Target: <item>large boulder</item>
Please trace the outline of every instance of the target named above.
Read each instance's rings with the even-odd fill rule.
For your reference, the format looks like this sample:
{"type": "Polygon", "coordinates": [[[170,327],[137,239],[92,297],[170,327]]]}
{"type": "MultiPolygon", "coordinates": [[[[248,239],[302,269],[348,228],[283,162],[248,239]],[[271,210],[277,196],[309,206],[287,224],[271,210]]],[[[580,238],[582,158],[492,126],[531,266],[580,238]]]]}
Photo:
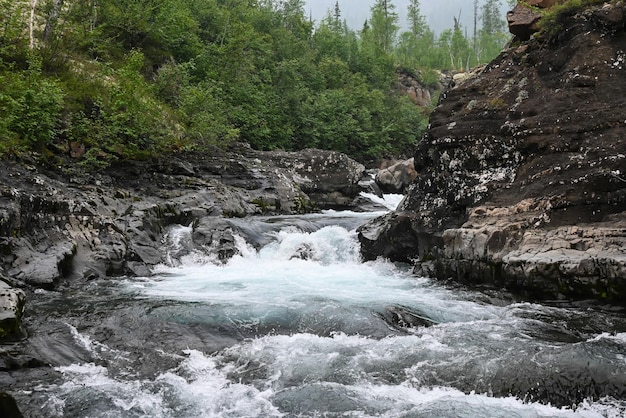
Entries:
{"type": "Polygon", "coordinates": [[[513,10],[507,13],[507,20],[510,33],[511,33],[521,40],[525,41],[529,39],[531,35],[539,30],[538,23],[541,18],[541,14],[525,5],[518,4],[513,10]]]}
{"type": "Polygon", "coordinates": [[[509,31],[518,38],[523,41],[528,40],[531,36],[533,34],[539,30],[538,23],[542,16],[541,12],[537,9],[548,9],[564,1],[562,0],[529,0],[527,1],[518,3],[513,10],[507,13],[507,18],[509,31]]]}
{"type": "Polygon", "coordinates": [[[382,255],[395,260],[417,261],[416,271],[444,279],[452,278],[468,283],[487,283],[512,289],[540,298],[589,298],[626,305],[626,230],[622,221],[626,218],[626,141],[623,134],[626,124],[626,84],[623,76],[626,45],[626,6],[622,3],[604,3],[563,17],[567,29],[553,38],[535,39],[505,51],[478,74],[456,84],[442,95],[442,99],[430,118],[430,127],[415,153],[415,165],[420,174],[397,211],[362,227],[360,233],[363,257],[372,259],[382,255]]]}
{"type": "Polygon", "coordinates": [[[398,162],[386,168],[383,168],[378,171],[375,178],[376,183],[384,193],[388,193],[401,194],[405,193],[409,185],[417,178],[418,174],[415,169],[414,158],[411,158],[407,160],[398,162]]]}
{"type": "Polygon", "coordinates": [[[310,198],[313,205],[317,208],[341,209],[350,207],[353,201],[362,189],[358,184],[366,174],[365,166],[353,160],[346,155],[338,152],[314,149],[306,149],[298,152],[284,152],[276,151],[268,154],[264,157],[270,160],[279,167],[285,170],[294,182],[310,198]]]}

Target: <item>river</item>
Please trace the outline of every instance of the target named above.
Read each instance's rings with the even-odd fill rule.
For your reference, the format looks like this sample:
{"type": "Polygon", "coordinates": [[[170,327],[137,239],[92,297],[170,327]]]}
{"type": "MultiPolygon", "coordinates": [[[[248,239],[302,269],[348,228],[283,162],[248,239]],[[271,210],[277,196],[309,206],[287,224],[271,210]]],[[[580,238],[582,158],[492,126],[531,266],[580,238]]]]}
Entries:
{"type": "Polygon", "coordinates": [[[524,302],[502,292],[471,290],[412,275],[410,266],[380,260],[362,263],[355,228],[378,213],[327,212],[314,215],[237,219],[231,221],[247,233],[238,240],[239,254],[224,264],[209,254],[188,250],[191,226],[173,226],[164,245],[171,262],[158,267],[151,277],[99,279],[81,283],[70,283],[57,291],[38,291],[30,299],[25,325],[29,335],[24,351],[53,367],[34,367],[17,373],[12,392],[26,416],[41,417],[621,417],[626,416],[626,318],[621,312],[584,306],[544,305],[524,302]]]}

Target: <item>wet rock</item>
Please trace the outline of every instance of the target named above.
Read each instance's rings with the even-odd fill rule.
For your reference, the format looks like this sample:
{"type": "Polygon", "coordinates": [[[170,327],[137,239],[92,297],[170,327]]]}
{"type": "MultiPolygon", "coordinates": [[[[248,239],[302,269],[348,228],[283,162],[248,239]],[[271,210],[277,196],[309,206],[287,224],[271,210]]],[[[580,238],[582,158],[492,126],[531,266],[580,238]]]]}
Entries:
{"type": "Polygon", "coordinates": [[[167,261],[162,241],[171,225],[195,225],[194,238],[209,250],[215,249],[218,259],[224,260],[236,253],[234,230],[220,227],[211,232],[213,219],[220,216],[233,219],[262,214],[292,214],[332,208],[357,209],[355,205],[362,204],[356,198],[364,188],[360,183],[365,173],[365,168],[342,153],[307,149],[301,152],[256,151],[245,145],[236,145],[228,149],[216,149],[208,153],[174,155],[147,161],[117,161],[109,168],[97,173],[84,172],[72,161],[65,166],[36,168],[37,160],[30,164],[1,160],[0,181],[0,265],[16,283],[53,290],[63,279],[87,279],[106,276],[131,275],[148,275],[153,266],[167,261]]]}
{"type": "Polygon", "coordinates": [[[388,324],[392,327],[397,329],[401,329],[421,327],[428,327],[436,324],[436,322],[419,312],[415,311],[416,310],[403,306],[395,305],[386,307],[380,317],[388,324]]]}
{"type": "Polygon", "coordinates": [[[588,7],[580,12],[563,16],[563,26],[569,28],[550,39],[533,39],[505,51],[477,74],[450,87],[431,116],[430,127],[415,154],[415,168],[420,173],[397,211],[359,228],[362,253],[367,260],[382,256],[401,261],[418,262],[416,272],[447,280],[509,288],[534,299],[590,299],[622,305],[626,304],[626,230],[623,223],[626,216],[626,142],[622,133],[626,122],[626,109],[623,105],[626,89],[622,72],[626,69],[626,36],[623,31],[626,6],[621,2],[588,7]]]}
{"type": "Polygon", "coordinates": [[[5,392],[0,392],[0,415],[4,418],[22,418],[23,416],[19,409],[15,400],[11,395],[5,392]]]}
{"type": "Polygon", "coordinates": [[[224,262],[233,257],[234,255],[239,254],[239,250],[237,246],[236,232],[231,224],[220,218],[207,217],[202,219],[198,225],[194,227],[192,235],[192,241],[194,246],[200,251],[208,256],[212,255],[216,257],[216,261],[224,262]]]}
{"type": "Polygon", "coordinates": [[[75,245],[70,241],[61,238],[57,240],[53,238],[49,241],[40,240],[38,237],[34,246],[31,240],[25,239],[16,240],[12,245],[19,247],[14,253],[15,258],[8,272],[9,275],[25,283],[39,288],[52,289],[64,277],[68,275],[72,268],[72,261],[76,251],[75,245]]]}
{"type": "Polygon", "coordinates": [[[298,259],[307,260],[314,259],[316,254],[315,253],[315,249],[309,244],[304,243],[306,244],[302,244],[297,248],[296,248],[290,259],[298,259]]]}
{"type": "Polygon", "coordinates": [[[20,330],[21,320],[23,314],[25,301],[25,295],[22,290],[13,288],[0,278],[0,339],[9,336],[18,334],[20,330]]]}

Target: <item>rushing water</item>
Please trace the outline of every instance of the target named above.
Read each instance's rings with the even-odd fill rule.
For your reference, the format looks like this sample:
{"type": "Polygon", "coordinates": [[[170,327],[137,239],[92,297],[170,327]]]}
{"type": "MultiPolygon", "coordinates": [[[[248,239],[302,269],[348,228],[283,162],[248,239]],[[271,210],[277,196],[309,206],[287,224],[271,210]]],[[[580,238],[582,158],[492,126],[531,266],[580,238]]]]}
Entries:
{"type": "Polygon", "coordinates": [[[171,254],[171,264],[160,266],[152,277],[102,280],[36,295],[28,320],[30,353],[55,367],[53,371],[32,370],[21,377],[30,384],[16,384],[14,393],[27,416],[56,417],[623,417],[626,413],[626,319],[621,314],[582,308],[548,306],[519,302],[503,296],[445,287],[427,278],[413,277],[408,266],[381,261],[361,263],[354,228],[376,214],[328,213],[317,215],[232,220],[261,246],[256,249],[241,237],[238,254],[225,264],[197,251],[183,251],[192,229],[184,226],[171,229],[165,250],[171,254]]]}

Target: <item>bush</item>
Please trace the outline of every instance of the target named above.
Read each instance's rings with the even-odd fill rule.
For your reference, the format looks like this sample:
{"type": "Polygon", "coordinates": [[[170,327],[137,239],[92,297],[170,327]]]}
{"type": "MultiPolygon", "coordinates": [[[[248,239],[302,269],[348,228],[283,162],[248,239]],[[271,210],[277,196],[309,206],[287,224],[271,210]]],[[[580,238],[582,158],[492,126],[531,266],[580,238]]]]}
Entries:
{"type": "MultiPolygon", "coordinates": [[[[10,144],[16,145],[21,142],[23,147],[41,149],[60,135],[63,104],[65,94],[57,81],[43,77],[36,61],[31,63],[31,69],[24,71],[0,73],[0,84],[3,88],[0,92],[0,134],[10,144]]],[[[12,146],[4,144],[5,152],[9,151],[12,146]]]]}

